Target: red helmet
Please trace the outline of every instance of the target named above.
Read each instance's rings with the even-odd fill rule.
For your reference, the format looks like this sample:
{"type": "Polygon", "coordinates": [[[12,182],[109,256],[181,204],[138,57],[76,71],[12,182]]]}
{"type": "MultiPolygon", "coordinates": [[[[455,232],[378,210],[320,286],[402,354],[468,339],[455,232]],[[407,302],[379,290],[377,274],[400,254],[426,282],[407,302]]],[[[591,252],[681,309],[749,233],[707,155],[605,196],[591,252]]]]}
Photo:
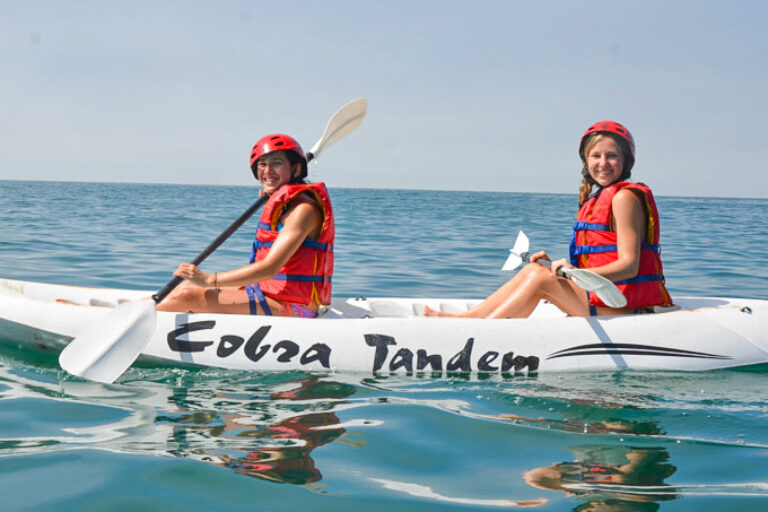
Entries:
{"type": "Polygon", "coordinates": [[[635,143],[633,137],[627,128],[619,123],[612,121],[600,121],[592,125],[586,130],[581,139],[579,149],[579,156],[585,162],[584,148],[587,140],[592,134],[599,133],[610,133],[618,136],[627,143],[630,153],[628,160],[625,164],[625,168],[627,171],[631,169],[634,163],[635,157],[635,143]]]}
{"type": "Polygon", "coordinates": [[[252,171],[257,178],[256,162],[263,156],[269,153],[281,150],[291,151],[300,157],[303,164],[300,178],[304,179],[307,175],[307,161],[305,153],[298,142],[290,136],[282,134],[272,134],[261,138],[254,146],[251,152],[250,159],[250,164],[252,171]]]}

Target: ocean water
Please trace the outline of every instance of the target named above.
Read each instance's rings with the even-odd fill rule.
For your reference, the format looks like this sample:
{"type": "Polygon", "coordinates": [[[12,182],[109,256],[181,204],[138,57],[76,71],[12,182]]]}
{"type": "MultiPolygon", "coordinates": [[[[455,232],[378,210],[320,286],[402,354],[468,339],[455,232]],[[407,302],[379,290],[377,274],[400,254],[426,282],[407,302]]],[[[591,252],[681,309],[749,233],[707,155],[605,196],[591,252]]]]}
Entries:
{"type": "MultiPolygon", "coordinates": [[[[536,375],[486,379],[397,377],[378,375],[264,374],[207,369],[132,368],[112,386],[86,382],[63,373],[53,357],[0,348],[0,490],[3,510],[88,510],[425,511],[530,508],[545,511],[768,510],[768,371],[728,371],[704,373],[643,372],[536,375]]],[[[165,283],[178,262],[192,259],[255,199],[255,188],[0,181],[0,277],[65,284],[155,290],[165,283]]],[[[576,195],[331,189],[337,217],[335,295],[483,297],[510,276],[499,271],[519,230],[525,229],[535,249],[545,249],[553,256],[565,256],[575,207],[576,195]]],[[[672,295],[740,296],[768,299],[768,200],[660,197],[664,268],[672,295]]],[[[256,221],[251,220],[202,265],[208,270],[231,269],[246,262],[256,221]]]]}

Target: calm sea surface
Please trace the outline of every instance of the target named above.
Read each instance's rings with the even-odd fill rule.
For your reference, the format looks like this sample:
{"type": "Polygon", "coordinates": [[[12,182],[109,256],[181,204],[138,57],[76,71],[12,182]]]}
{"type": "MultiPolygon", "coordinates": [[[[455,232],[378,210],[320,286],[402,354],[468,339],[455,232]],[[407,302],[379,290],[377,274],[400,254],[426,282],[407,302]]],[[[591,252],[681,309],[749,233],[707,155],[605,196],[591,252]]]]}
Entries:
{"type": "MultiPolygon", "coordinates": [[[[543,511],[768,510],[768,372],[562,374],[476,380],[348,375],[264,374],[216,370],[132,368],[114,386],[88,383],[64,374],[54,358],[0,349],[0,490],[3,510],[129,510],[384,511],[488,510],[527,507],[543,511]]],[[[178,262],[192,259],[255,199],[256,188],[0,181],[0,277],[55,283],[154,290],[164,285],[178,262]]],[[[564,257],[576,206],[573,195],[331,189],[338,225],[334,295],[483,297],[510,276],[499,272],[518,231],[524,228],[535,248],[564,257]]],[[[768,200],[660,197],[663,257],[671,294],[768,298],[768,200]]],[[[227,270],[241,265],[248,259],[255,223],[252,219],[202,265],[205,270],[227,270]]]]}

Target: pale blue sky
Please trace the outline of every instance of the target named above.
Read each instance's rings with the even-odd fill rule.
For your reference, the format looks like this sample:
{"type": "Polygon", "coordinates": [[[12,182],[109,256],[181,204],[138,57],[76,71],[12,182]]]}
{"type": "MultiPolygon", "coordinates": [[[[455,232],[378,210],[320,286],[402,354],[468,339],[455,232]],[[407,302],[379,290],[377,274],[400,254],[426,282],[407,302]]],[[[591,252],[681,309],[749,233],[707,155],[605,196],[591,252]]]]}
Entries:
{"type": "Polygon", "coordinates": [[[438,0],[432,1],[72,1],[0,0],[0,179],[149,182],[254,185],[246,159],[258,137],[275,131],[293,134],[308,149],[320,135],[331,112],[360,95],[369,98],[369,114],[359,130],[327,151],[309,175],[334,187],[410,188],[575,193],[579,182],[578,139],[589,123],[608,118],[625,123],[635,135],[639,155],[633,178],[649,183],[659,195],[768,197],[765,126],[768,121],[768,1],[622,1],[618,2],[438,0]]]}

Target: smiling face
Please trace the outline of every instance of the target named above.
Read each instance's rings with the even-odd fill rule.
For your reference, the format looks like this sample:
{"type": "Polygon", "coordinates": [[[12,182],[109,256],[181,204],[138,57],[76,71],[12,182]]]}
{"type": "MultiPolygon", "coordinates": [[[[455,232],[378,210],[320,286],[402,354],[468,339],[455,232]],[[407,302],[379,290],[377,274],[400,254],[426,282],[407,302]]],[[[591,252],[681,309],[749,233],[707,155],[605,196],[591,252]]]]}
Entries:
{"type": "Polygon", "coordinates": [[[256,163],[257,176],[262,185],[263,189],[266,194],[271,194],[277,190],[282,186],[291,182],[293,177],[298,177],[300,173],[300,165],[291,163],[287,156],[285,151],[280,150],[262,156],[256,163]]]}
{"type": "Polygon", "coordinates": [[[597,184],[602,187],[606,187],[619,180],[622,174],[624,165],[624,158],[623,153],[619,145],[610,136],[595,136],[597,140],[592,144],[588,143],[585,152],[588,173],[597,184]]]}

